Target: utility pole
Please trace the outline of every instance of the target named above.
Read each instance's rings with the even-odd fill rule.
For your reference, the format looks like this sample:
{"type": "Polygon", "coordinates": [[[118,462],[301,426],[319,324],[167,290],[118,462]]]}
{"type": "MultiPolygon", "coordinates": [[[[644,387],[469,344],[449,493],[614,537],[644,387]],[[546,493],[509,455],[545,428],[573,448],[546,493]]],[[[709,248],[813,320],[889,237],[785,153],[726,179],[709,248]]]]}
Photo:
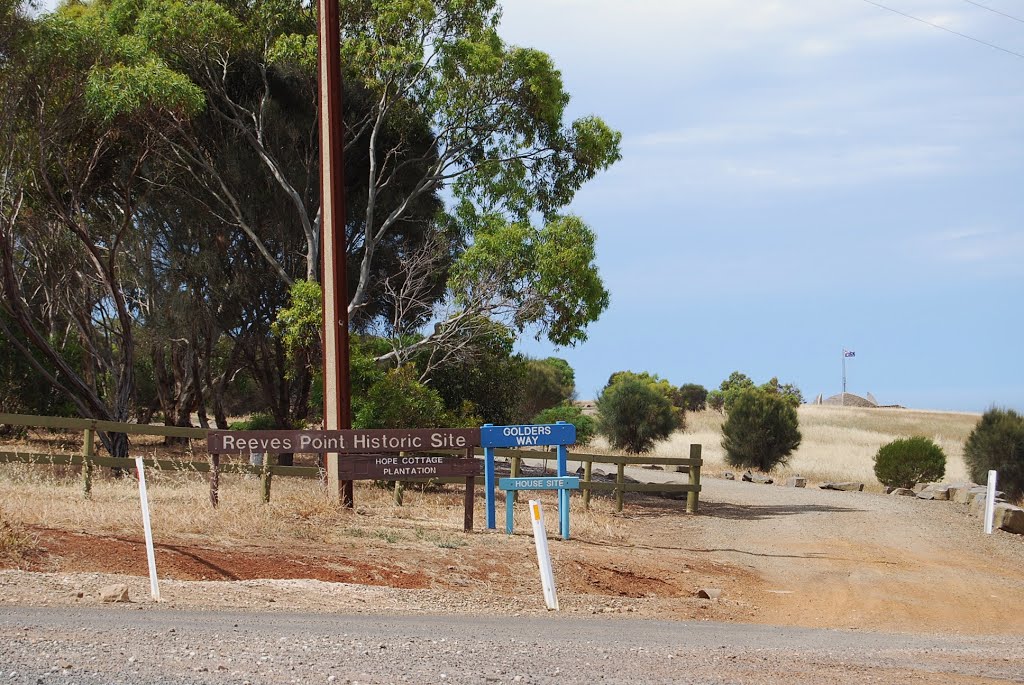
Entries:
{"type": "MultiPolygon", "coordinates": [[[[338,0],[318,0],[318,89],[321,213],[321,279],[323,298],[323,342],[324,428],[328,430],[351,429],[351,414],[349,364],[349,331],[346,259],[343,140],[342,85],[340,65],[340,33],[338,0]]],[[[329,496],[348,507],[353,507],[352,482],[339,480],[338,453],[327,453],[327,479],[329,496]]]]}

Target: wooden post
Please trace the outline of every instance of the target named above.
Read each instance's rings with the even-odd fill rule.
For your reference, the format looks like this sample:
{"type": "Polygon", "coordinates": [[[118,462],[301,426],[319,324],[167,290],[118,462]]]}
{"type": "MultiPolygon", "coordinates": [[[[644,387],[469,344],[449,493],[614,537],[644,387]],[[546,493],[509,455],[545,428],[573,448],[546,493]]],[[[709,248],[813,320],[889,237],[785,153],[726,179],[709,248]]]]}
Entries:
{"type": "Polygon", "coordinates": [[[82,456],[83,460],[82,474],[84,497],[87,499],[91,498],[91,493],[94,447],[94,430],[91,428],[86,428],[84,432],[82,456]]]}
{"type": "MultiPolygon", "coordinates": [[[[511,458],[511,463],[510,476],[514,478],[520,476],[521,463],[521,459],[518,455],[511,458]]],[[[518,491],[512,491],[512,502],[518,502],[518,491]]]]}
{"type": "Polygon", "coordinates": [[[469,532],[473,531],[474,519],[474,506],[475,484],[475,476],[466,476],[466,483],[465,504],[464,519],[464,531],[469,532]]]}
{"type": "Polygon", "coordinates": [[[404,481],[399,480],[395,482],[393,492],[393,496],[394,504],[399,507],[403,506],[404,494],[404,481]]]}
{"type": "Polygon", "coordinates": [[[624,472],[625,464],[621,462],[617,464],[616,486],[616,511],[621,513],[623,509],[624,491],[624,472]]]}
{"type": "Polygon", "coordinates": [[[584,463],[584,480],[586,484],[582,486],[584,488],[583,493],[583,501],[585,509],[590,509],[591,489],[589,485],[592,480],[592,471],[593,461],[589,460],[584,463]]]}
{"type": "Polygon", "coordinates": [[[698,513],[700,478],[702,444],[690,444],[690,458],[697,461],[689,467],[689,484],[695,488],[687,493],[687,513],[694,514],[698,513]]]}
{"type": "Polygon", "coordinates": [[[269,451],[263,454],[263,461],[261,479],[261,498],[263,503],[269,503],[271,496],[271,486],[272,474],[270,468],[270,461],[271,457],[269,451]]]}
{"type": "Polygon", "coordinates": [[[211,465],[210,472],[210,491],[209,495],[211,504],[215,509],[219,501],[219,470],[220,454],[210,454],[211,465]]]}
{"type": "MultiPolygon", "coordinates": [[[[475,476],[466,476],[465,508],[464,515],[464,530],[468,532],[472,531],[474,523],[474,508],[475,486],[475,476]]],[[[475,459],[474,449],[471,447],[466,449],[466,459],[475,459]]]]}

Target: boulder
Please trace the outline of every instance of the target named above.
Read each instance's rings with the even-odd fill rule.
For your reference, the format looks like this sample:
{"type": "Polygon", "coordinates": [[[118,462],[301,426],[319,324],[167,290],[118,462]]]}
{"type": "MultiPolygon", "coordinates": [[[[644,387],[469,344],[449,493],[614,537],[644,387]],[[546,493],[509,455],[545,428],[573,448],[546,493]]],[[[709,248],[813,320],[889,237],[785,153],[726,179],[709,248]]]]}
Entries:
{"type": "MultiPolygon", "coordinates": [[[[671,491],[663,491],[651,493],[658,497],[674,500],[683,500],[687,499],[689,492],[671,491]]],[[[665,484],[676,485],[683,485],[683,482],[676,480],[669,480],[664,482],[665,484]]]]}
{"type": "Polygon", "coordinates": [[[123,584],[116,584],[101,588],[99,592],[100,601],[109,603],[118,602],[129,602],[129,589],[127,585],[123,584]]]}
{"type": "Polygon", "coordinates": [[[742,481],[751,482],[758,484],[770,484],[774,482],[770,477],[757,473],[752,473],[751,471],[747,471],[742,476],[742,481]]]}
{"type": "Polygon", "coordinates": [[[983,497],[987,489],[983,486],[971,486],[973,487],[959,488],[952,492],[951,490],[951,499],[957,503],[968,504],[973,500],[975,495],[980,493],[983,497]]]}
{"type": "Polygon", "coordinates": [[[820,485],[821,490],[822,489],[859,492],[864,490],[864,483],[858,482],[828,482],[820,485]]]}
{"type": "Polygon", "coordinates": [[[1012,533],[1024,535],[1024,509],[1008,504],[998,504],[995,509],[994,526],[1002,530],[1012,533]]]}
{"type": "MultiPolygon", "coordinates": [[[[970,505],[970,512],[977,516],[983,516],[984,514],[986,503],[986,498],[985,493],[981,493],[973,499],[970,505]]],[[[995,500],[995,504],[998,505],[1006,501],[1000,497],[998,495],[995,500]]]]}
{"type": "Polygon", "coordinates": [[[888,493],[892,495],[903,496],[909,496],[913,497],[916,493],[912,489],[906,488],[894,488],[888,493]]]}
{"type": "Polygon", "coordinates": [[[957,483],[948,484],[949,501],[957,501],[957,497],[959,497],[961,492],[969,491],[971,488],[976,487],[975,483],[961,482],[957,483]]]}
{"type": "Polygon", "coordinates": [[[932,484],[916,494],[918,498],[929,500],[949,500],[949,486],[945,485],[936,485],[932,484]]]}
{"type": "Polygon", "coordinates": [[[807,479],[803,477],[798,476],[794,476],[786,479],[784,486],[786,487],[801,488],[805,488],[807,483],[807,479]]]}
{"type": "Polygon", "coordinates": [[[724,479],[729,480],[735,480],[735,475],[733,472],[727,471],[722,474],[722,475],[724,479]]]}

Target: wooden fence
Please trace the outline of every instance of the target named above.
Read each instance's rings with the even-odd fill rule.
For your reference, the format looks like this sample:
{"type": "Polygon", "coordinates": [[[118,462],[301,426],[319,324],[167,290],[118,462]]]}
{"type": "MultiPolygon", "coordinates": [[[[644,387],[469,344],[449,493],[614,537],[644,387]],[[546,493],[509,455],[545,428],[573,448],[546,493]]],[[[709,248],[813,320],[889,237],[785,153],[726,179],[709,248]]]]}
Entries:
{"type": "MultiPolygon", "coordinates": [[[[584,507],[589,509],[592,492],[614,492],[616,511],[622,512],[625,493],[687,493],[687,513],[694,514],[698,512],[702,458],[700,444],[691,444],[689,457],[634,457],[569,453],[569,460],[583,462],[584,472],[580,482],[584,507]],[[624,470],[626,465],[657,465],[678,470],[686,468],[688,483],[635,483],[626,481],[624,470]],[[593,481],[593,467],[594,463],[616,465],[615,481],[593,481]]],[[[135,459],[96,456],[94,447],[96,432],[101,431],[139,435],[206,440],[207,429],[119,423],[87,419],[9,414],[0,414],[0,424],[63,430],[80,430],[84,433],[81,454],[61,454],[18,451],[0,451],[0,463],[13,463],[82,466],[82,486],[85,497],[91,496],[93,470],[97,466],[128,470],[135,468],[135,459]]],[[[324,479],[324,470],[315,466],[277,466],[270,463],[271,455],[265,454],[261,465],[238,462],[222,462],[219,454],[210,454],[207,461],[190,461],[171,459],[143,459],[146,466],[162,470],[187,471],[209,474],[211,505],[216,506],[218,502],[219,478],[220,473],[252,474],[261,478],[261,495],[264,502],[270,502],[272,479],[276,476],[324,479]]],[[[551,453],[531,450],[495,449],[496,456],[510,459],[511,475],[517,476],[521,474],[523,460],[554,460],[551,453]]],[[[429,479],[441,483],[465,483],[464,477],[429,479]]],[[[484,450],[476,449],[477,456],[482,456],[484,450]]]]}

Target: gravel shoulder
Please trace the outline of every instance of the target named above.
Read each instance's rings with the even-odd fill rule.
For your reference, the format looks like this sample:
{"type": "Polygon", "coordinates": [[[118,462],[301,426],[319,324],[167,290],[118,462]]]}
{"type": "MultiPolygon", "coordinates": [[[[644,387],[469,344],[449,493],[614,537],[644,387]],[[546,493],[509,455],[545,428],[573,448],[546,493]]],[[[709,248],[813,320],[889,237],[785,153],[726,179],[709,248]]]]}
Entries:
{"type": "Polygon", "coordinates": [[[1018,640],[1005,638],[895,636],[859,632],[724,624],[603,619],[394,616],[334,616],[284,613],[271,614],[120,609],[60,609],[18,608],[0,613],[0,654],[4,659],[4,681],[19,685],[43,682],[110,683],[443,683],[773,683],[778,682],[834,684],[856,682],[913,683],[1022,683],[1024,654],[1018,640]]]}

